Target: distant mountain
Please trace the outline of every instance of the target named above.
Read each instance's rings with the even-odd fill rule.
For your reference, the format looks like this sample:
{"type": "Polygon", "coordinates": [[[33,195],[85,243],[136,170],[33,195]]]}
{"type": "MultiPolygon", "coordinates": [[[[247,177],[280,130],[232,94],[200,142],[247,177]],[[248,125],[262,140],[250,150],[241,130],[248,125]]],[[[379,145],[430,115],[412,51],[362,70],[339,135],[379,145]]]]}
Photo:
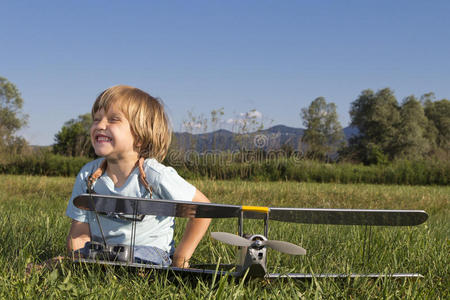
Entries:
{"type": "MultiPolygon", "coordinates": [[[[240,149],[242,144],[248,149],[262,148],[266,150],[269,149],[278,149],[283,145],[289,145],[293,148],[298,150],[299,145],[304,132],[303,128],[295,128],[282,125],[278,125],[256,132],[249,133],[248,135],[237,134],[225,129],[221,129],[213,132],[198,134],[192,134],[185,132],[181,133],[175,132],[174,146],[186,149],[195,149],[200,152],[215,150],[235,150],[240,149]]],[[[358,129],[353,127],[347,127],[343,129],[345,137],[347,140],[354,135],[358,134],[358,129]]]]}
{"type": "Polygon", "coordinates": [[[354,127],[351,127],[349,126],[343,129],[345,137],[346,137],[346,141],[347,140],[353,136],[355,136],[359,134],[359,132],[358,128],[354,127]]]}

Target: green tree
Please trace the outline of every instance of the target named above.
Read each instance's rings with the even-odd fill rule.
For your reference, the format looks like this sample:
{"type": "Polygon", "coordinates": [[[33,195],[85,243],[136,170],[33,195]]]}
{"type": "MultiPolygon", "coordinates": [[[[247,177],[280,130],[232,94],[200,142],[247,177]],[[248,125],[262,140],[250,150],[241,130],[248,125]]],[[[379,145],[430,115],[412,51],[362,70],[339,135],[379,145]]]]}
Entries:
{"type": "Polygon", "coordinates": [[[23,100],[19,91],[15,85],[7,80],[6,78],[0,77],[0,150],[5,151],[20,152],[25,147],[27,147],[27,142],[23,138],[15,136],[16,132],[27,124],[28,115],[24,114],[22,110],[23,104],[23,100]]]}
{"type": "Polygon", "coordinates": [[[446,99],[432,102],[433,95],[427,94],[422,97],[425,108],[425,114],[431,124],[431,130],[434,130],[436,137],[436,143],[437,147],[445,152],[448,158],[450,151],[450,101],[446,99]]]}
{"type": "Polygon", "coordinates": [[[406,97],[402,104],[400,112],[400,121],[397,133],[397,152],[395,156],[410,159],[424,156],[426,154],[431,150],[434,140],[428,140],[427,135],[428,120],[425,115],[424,110],[420,102],[413,96],[406,97]]]}
{"type": "Polygon", "coordinates": [[[350,152],[355,153],[360,160],[368,164],[377,162],[369,158],[374,157],[380,157],[386,154],[391,160],[397,154],[398,148],[398,144],[396,140],[398,136],[398,131],[400,120],[400,108],[392,90],[385,88],[375,93],[369,89],[363,91],[356,100],[351,103],[350,115],[351,119],[351,126],[359,128],[359,135],[350,139],[350,152]],[[373,151],[377,151],[375,156],[373,151]]]}
{"type": "Polygon", "coordinates": [[[61,129],[55,136],[55,143],[53,146],[53,153],[60,154],[68,156],[85,156],[94,157],[95,155],[94,149],[92,148],[90,138],[90,129],[92,122],[91,113],[81,115],[76,119],[72,119],[66,122],[61,129]]]}
{"type": "Polygon", "coordinates": [[[324,97],[319,97],[312,101],[308,108],[302,108],[301,115],[304,125],[306,129],[302,138],[302,142],[307,145],[306,155],[311,158],[316,159],[329,159],[330,155],[343,145],[344,141],[344,136],[341,124],[338,120],[338,116],[336,112],[336,105],[333,103],[327,103],[324,97]]]}

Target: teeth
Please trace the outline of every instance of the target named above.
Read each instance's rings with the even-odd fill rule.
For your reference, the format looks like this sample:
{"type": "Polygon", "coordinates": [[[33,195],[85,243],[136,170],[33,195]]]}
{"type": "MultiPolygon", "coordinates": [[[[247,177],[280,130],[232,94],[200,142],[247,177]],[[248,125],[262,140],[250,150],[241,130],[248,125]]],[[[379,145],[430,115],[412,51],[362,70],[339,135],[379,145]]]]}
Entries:
{"type": "Polygon", "coordinates": [[[102,142],[108,142],[112,140],[108,137],[102,136],[98,136],[97,139],[97,141],[102,142]]]}

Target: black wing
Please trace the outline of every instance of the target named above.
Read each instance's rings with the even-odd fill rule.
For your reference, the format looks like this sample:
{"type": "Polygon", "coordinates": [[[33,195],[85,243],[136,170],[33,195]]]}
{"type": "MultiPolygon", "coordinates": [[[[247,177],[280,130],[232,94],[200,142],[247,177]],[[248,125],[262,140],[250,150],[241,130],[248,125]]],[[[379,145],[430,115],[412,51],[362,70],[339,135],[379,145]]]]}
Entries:
{"type": "Polygon", "coordinates": [[[428,214],[422,210],[380,210],[358,209],[327,209],[305,208],[270,208],[269,219],[280,221],[300,223],[313,224],[348,225],[361,225],[384,226],[412,226],[421,224],[427,220],[428,214]]]}
{"type": "Polygon", "coordinates": [[[238,217],[240,212],[241,207],[234,205],[183,201],[171,200],[166,200],[139,198],[119,196],[113,196],[93,194],[83,194],[76,197],[73,202],[76,207],[86,210],[95,210],[100,213],[116,213],[130,215],[155,215],[179,217],[212,218],[225,218],[238,217]]]}
{"type": "MultiPolygon", "coordinates": [[[[169,200],[150,199],[119,196],[112,196],[93,194],[82,194],[74,199],[74,205],[80,209],[91,210],[95,210],[101,213],[118,213],[130,215],[158,215],[180,217],[213,218],[228,218],[239,217],[243,206],[222,204],[169,200]]],[[[427,220],[428,214],[422,210],[382,210],[360,209],[332,209],[310,208],[282,208],[272,207],[268,208],[269,214],[269,219],[278,221],[311,224],[350,225],[393,226],[411,226],[421,224],[427,220]]],[[[246,218],[261,219],[265,218],[266,214],[256,211],[244,211],[242,215],[246,218]]]]}

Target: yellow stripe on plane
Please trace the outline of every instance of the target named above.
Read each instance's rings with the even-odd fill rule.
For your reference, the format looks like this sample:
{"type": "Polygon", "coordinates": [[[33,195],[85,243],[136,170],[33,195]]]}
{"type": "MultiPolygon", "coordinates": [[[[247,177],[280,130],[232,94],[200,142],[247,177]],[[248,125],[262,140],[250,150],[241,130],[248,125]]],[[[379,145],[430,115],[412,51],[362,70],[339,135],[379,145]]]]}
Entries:
{"type": "Polygon", "coordinates": [[[242,211],[247,211],[263,213],[269,213],[269,207],[253,206],[243,206],[241,207],[242,211]]]}

